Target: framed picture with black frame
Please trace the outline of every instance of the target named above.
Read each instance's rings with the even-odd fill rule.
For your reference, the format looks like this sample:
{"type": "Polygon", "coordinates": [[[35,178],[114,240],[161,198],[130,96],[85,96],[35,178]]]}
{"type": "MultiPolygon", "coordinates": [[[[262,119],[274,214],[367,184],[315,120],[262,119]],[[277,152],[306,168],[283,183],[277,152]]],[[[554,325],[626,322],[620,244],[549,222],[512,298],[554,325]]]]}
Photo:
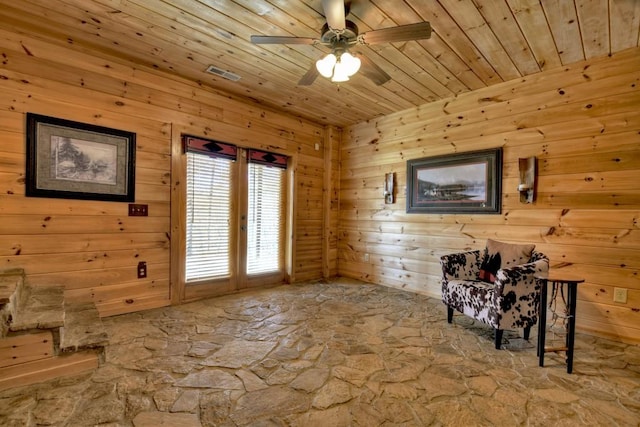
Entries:
{"type": "Polygon", "coordinates": [[[415,159],[407,161],[407,213],[442,214],[499,214],[501,210],[502,148],[415,159]]]}
{"type": "Polygon", "coordinates": [[[135,167],[136,133],[30,113],[27,113],[26,122],[26,196],[56,198],[130,202],[135,201],[135,167]]]}

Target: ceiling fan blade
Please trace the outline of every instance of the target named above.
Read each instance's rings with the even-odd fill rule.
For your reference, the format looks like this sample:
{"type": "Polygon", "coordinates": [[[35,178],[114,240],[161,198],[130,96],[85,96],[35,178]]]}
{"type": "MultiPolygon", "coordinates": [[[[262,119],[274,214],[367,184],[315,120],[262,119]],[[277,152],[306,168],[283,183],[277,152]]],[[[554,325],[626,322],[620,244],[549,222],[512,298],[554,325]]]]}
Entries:
{"type": "Polygon", "coordinates": [[[391,79],[389,75],[377,65],[367,57],[363,55],[358,55],[358,57],[361,61],[361,66],[359,72],[371,80],[377,85],[381,85],[385,83],[391,79]]]}
{"type": "Polygon", "coordinates": [[[317,70],[315,63],[313,63],[311,67],[301,79],[299,80],[298,85],[301,86],[308,86],[312,84],[316,79],[318,77],[319,73],[317,70]]]}
{"type": "Polygon", "coordinates": [[[313,38],[298,37],[282,36],[273,36],[251,35],[251,42],[255,44],[302,44],[309,45],[314,44],[317,40],[313,38]]]}
{"type": "Polygon", "coordinates": [[[359,39],[365,44],[370,44],[368,45],[390,42],[397,42],[424,39],[430,38],[431,34],[431,27],[429,22],[423,22],[421,23],[411,24],[370,31],[364,33],[359,36],[359,39]]]}
{"type": "Polygon", "coordinates": [[[346,25],[345,22],[345,7],[344,0],[322,0],[322,5],[327,23],[330,29],[340,31],[344,30],[346,25]]]}

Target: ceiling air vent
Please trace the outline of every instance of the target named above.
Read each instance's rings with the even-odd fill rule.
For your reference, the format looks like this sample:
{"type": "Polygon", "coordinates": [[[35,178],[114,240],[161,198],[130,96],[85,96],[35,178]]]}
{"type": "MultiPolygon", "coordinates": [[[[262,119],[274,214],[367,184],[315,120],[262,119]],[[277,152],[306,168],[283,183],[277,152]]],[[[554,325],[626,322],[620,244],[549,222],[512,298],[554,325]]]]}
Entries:
{"type": "Polygon", "coordinates": [[[236,81],[240,80],[240,76],[231,72],[221,69],[213,65],[209,65],[207,69],[206,68],[206,72],[219,76],[232,81],[236,81]]]}

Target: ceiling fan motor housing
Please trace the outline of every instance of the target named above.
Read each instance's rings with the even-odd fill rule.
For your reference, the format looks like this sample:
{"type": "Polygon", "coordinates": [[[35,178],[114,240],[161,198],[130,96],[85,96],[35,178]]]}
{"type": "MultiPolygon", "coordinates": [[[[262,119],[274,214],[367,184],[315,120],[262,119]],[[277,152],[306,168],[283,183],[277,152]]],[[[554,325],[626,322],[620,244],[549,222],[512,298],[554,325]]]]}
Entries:
{"type": "Polygon", "coordinates": [[[322,43],[325,43],[330,45],[339,40],[345,40],[348,42],[352,42],[356,41],[359,33],[357,25],[351,21],[347,20],[345,22],[345,29],[338,33],[333,30],[329,28],[328,24],[324,24],[321,31],[321,35],[320,39],[322,43]]]}

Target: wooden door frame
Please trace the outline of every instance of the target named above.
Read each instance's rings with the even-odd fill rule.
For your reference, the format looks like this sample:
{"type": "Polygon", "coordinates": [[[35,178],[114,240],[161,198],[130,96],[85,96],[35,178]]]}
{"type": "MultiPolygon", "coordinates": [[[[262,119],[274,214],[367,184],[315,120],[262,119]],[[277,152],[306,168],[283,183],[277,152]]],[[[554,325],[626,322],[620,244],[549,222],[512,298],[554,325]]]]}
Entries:
{"type": "MultiPolygon", "coordinates": [[[[237,255],[232,257],[231,264],[232,277],[218,280],[207,280],[187,285],[185,280],[186,234],[186,172],[187,168],[186,155],[182,142],[182,134],[195,134],[183,127],[172,124],[171,131],[172,136],[171,153],[171,226],[170,253],[171,277],[169,293],[172,305],[178,305],[182,303],[213,296],[227,294],[241,289],[235,276],[239,249],[237,244],[231,251],[237,255]],[[220,285],[225,281],[229,282],[225,285],[220,285]]],[[[295,181],[295,166],[297,162],[297,155],[289,156],[289,163],[287,171],[285,194],[286,204],[286,214],[284,246],[284,283],[290,283],[293,279],[295,209],[294,203],[295,181]]],[[[232,215],[233,220],[231,240],[238,242],[239,223],[241,208],[234,203],[232,215]]],[[[263,282],[257,277],[251,287],[260,286],[263,282]]],[[[236,176],[232,181],[236,184],[242,181],[236,176]]],[[[234,168],[237,174],[241,173],[241,168],[234,168]]],[[[238,187],[233,189],[234,192],[239,191],[238,187]]]]}

